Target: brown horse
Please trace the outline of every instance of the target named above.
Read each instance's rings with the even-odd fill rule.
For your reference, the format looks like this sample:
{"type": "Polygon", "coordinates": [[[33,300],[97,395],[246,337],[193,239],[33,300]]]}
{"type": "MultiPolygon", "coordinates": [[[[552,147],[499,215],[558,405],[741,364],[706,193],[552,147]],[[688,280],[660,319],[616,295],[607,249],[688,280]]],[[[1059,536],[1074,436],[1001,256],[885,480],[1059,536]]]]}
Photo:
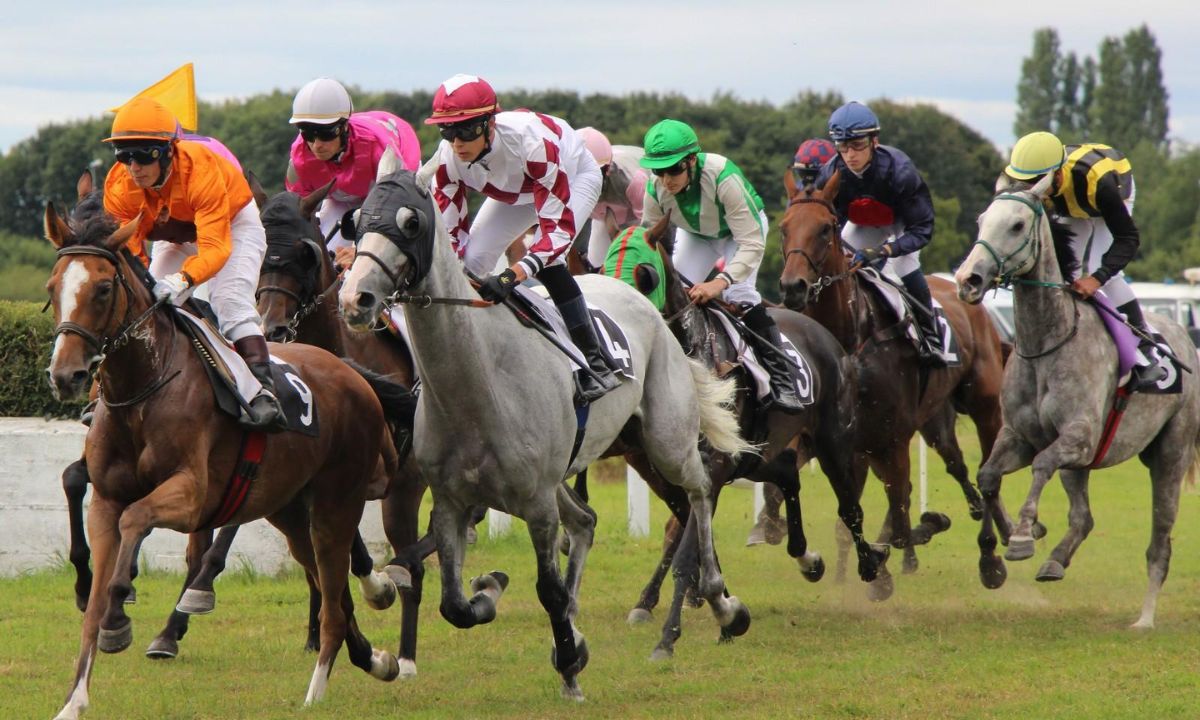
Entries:
{"type": "MultiPolygon", "coordinates": [[[[740,353],[713,314],[691,302],[672,263],[673,242],[666,216],[648,230],[634,229],[662,259],[666,277],[652,279],[635,270],[639,288],[647,293],[662,282],[666,297],[664,312],[673,333],[688,355],[701,361],[720,375],[737,380],[736,409],[741,435],[759,446],[759,453],[736,462],[723,453],[707,452],[704,460],[713,481],[710,490],[714,510],[721,487],[738,477],[769,483],[781,489],[787,511],[788,554],[798,561],[802,576],[814,583],[822,578],[825,565],[819,554],[809,549],[802,524],[798,465],[816,457],[838,499],[838,515],[856,541],[859,576],[872,582],[887,560],[887,548],[872,548],[862,535],[861,485],[855,485],[853,448],[843,441],[846,434],[853,432],[854,369],[834,337],[810,317],[784,309],[772,309],[771,316],[807,360],[802,381],[811,387],[812,403],[799,415],[767,410],[754,399],[757,387],[740,360],[740,353]]],[[[661,479],[644,454],[633,452],[624,456],[673,512],[661,561],[628,618],[631,623],[648,621],[669,567],[675,578],[675,593],[654,658],[669,657],[681,632],[681,611],[685,593],[694,588],[698,576],[694,534],[678,532],[691,510],[686,496],[661,479]]],[[[617,238],[620,228],[610,227],[610,235],[617,238]]],[[[731,639],[723,629],[722,640],[731,639]]]]}
{"type": "MultiPolygon", "coordinates": [[[[136,542],[151,528],[162,527],[193,534],[210,526],[224,502],[227,482],[241,462],[242,431],[235,419],[218,412],[202,361],[181,336],[174,310],[154,301],[149,275],[125,247],[137,221],[119,229],[105,215],[95,217],[76,233],[49,205],[46,214],[46,234],[59,255],[47,286],[57,325],[48,374],[57,397],[75,397],[85,392],[95,371],[102,389],[102,400],[87,438],[85,455],[94,490],[87,521],[94,552],[94,578],[83,622],[81,645],[72,688],[58,718],[75,719],[87,707],[90,679],[97,651],[120,652],[132,643],[132,625],[122,606],[130,590],[129,569],[136,542]]],[[[255,479],[226,522],[240,524],[264,516],[287,536],[292,554],[318,582],[322,592],[321,649],[305,702],[316,702],[325,693],[334,658],[345,641],[352,663],[380,679],[393,680],[400,670],[392,654],[374,649],[358,629],[347,584],[350,547],[367,497],[381,495],[398,462],[375,385],[323,350],[301,346],[275,346],[274,351],[305,380],[320,413],[321,435],[314,437],[289,432],[268,436],[255,479]]]]}
{"type": "Polygon", "coordinates": [[[960,364],[940,369],[920,368],[915,347],[905,336],[907,321],[897,323],[892,312],[851,267],[844,251],[832,202],[838,190],[839,175],[835,173],[822,190],[797,188],[790,173],[784,176],[790,204],[780,225],[784,256],[781,286],[787,307],[804,311],[829,329],[853,358],[858,369],[858,432],[855,443],[885,487],[890,509],[880,538],[901,549],[928,542],[932,535],[948,527],[948,518],[938,513],[923,513],[920,525],[911,529],[909,517],[911,490],[909,448],[911,437],[920,429],[947,463],[947,469],[961,485],[976,520],[981,516],[980,497],[970,482],[954,433],[954,416],[947,403],[974,420],[984,460],[989,454],[1001,425],[999,397],[1003,366],[999,337],[982,307],[968,305],[957,299],[953,284],[937,278],[928,278],[933,295],[940,303],[958,341],[960,364]]]}

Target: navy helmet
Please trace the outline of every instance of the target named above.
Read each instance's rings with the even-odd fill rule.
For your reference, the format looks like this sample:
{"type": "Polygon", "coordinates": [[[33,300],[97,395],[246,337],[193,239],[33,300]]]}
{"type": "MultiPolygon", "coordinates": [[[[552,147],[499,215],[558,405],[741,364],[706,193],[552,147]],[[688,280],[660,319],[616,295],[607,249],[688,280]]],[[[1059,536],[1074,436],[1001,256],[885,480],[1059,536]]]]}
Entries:
{"type": "Polygon", "coordinates": [[[828,124],[829,135],[834,142],[841,142],[877,134],[880,129],[879,121],[875,114],[865,105],[855,101],[851,101],[838,108],[831,114],[828,124]]]}

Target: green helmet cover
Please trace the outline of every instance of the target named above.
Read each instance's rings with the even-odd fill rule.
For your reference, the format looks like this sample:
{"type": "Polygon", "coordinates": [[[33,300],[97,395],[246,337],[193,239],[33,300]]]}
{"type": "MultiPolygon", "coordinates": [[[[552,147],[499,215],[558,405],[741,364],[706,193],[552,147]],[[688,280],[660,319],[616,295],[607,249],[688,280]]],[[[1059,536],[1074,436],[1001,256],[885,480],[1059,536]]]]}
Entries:
{"type": "Polygon", "coordinates": [[[676,164],[682,159],[701,150],[697,135],[693,129],[685,123],[674,119],[664,119],[652,126],[647,132],[644,139],[644,156],[640,161],[641,166],[650,169],[666,168],[676,164]]]}

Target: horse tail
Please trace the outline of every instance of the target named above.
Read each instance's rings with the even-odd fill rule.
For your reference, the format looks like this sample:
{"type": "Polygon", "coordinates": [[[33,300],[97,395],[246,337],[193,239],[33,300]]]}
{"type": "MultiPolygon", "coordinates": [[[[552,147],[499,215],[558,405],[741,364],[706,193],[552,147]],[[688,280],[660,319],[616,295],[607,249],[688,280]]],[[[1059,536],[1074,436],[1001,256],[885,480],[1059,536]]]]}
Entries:
{"type": "Polygon", "coordinates": [[[403,385],[360,365],[351,359],[343,357],[344,362],[366,380],[379,400],[386,418],[389,422],[411,431],[413,426],[418,397],[403,385]]]}
{"type": "Polygon", "coordinates": [[[1200,475],[1200,436],[1198,436],[1192,448],[1193,456],[1192,461],[1184,477],[1184,482],[1189,489],[1195,489],[1197,482],[1197,476],[1200,475]]]}
{"type": "Polygon", "coordinates": [[[701,433],[712,447],[719,451],[735,457],[746,452],[757,452],[758,448],[741,437],[737,418],[732,409],[736,392],[736,381],[719,379],[709,368],[699,361],[688,358],[688,362],[692,375],[698,398],[701,433]]]}

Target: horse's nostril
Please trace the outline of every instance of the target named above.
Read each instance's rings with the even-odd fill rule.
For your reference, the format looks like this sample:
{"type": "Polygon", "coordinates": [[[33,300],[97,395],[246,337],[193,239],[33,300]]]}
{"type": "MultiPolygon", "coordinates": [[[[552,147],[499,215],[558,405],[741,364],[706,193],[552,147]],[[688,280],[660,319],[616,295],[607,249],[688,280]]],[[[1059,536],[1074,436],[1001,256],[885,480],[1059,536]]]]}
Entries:
{"type": "Polygon", "coordinates": [[[372,308],[376,305],[376,301],[374,295],[368,292],[360,292],[356,299],[356,303],[359,308],[362,309],[368,310],[372,308]]]}

